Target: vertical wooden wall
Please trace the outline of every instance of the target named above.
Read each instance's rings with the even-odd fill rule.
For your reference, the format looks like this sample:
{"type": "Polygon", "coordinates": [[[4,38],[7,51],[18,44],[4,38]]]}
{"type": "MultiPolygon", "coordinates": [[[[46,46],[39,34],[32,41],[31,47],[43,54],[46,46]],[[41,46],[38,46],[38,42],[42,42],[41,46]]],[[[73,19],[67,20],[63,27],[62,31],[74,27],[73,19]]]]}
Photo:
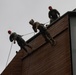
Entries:
{"type": "Polygon", "coordinates": [[[69,31],[69,26],[68,15],[66,15],[63,17],[51,26],[48,29],[48,30],[52,37],[54,37],[54,38],[57,42],[56,46],[51,46],[51,44],[49,43],[45,43],[45,41],[43,37],[41,36],[43,35],[40,35],[35,38],[29,42],[29,46],[30,44],[33,48],[32,50],[28,48],[27,48],[29,53],[30,53],[32,54],[29,54],[29,56],[26,55],[28,54],[21,50],[19,52],[10,63],[2,73],[1,75],[72,75],[71,70],[71,62],[70,47],[69,31]],[[25,57],[22,61],[22,59],[24,56],[25,54],[25,57]],[[32,52],[34,53],[32,53],[30,52],[32,52]]]}
{"type": "Polygon", "coordinates": [[[53,37],[56,37],[54,38],[57,42],[56,46],[51,46],[51,44],[49,43],[46,44],[41,47],[40,46],[45,43],[45,42],[42,36],[40,35],[36,38],[30,42],[30,44],[33,48],[35,51],[39,46],[40,48],[32,54],[27,57],[23,60],[22,73],[22,75],[69,75],[73,74],[71,72],[71,63],[70,48],[70,43],[69,36],[69,32],[68,25],[69,27],[68,19],[68,15],[66,15],[66,16],[61,19],[62,20],[57,21],[57,23],[56,23],[49,28],[48,30],[53,37]]]}

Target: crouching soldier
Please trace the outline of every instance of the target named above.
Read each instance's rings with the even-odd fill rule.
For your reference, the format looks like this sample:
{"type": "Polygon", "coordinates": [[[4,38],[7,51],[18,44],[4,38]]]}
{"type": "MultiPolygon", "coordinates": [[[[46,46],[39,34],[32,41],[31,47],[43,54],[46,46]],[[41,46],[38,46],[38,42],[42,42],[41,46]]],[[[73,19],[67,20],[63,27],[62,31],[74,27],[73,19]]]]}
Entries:
{"type": "Polygon", "coordinates": [[[43,26],[45,25],[38,22],[34,22],[34,20],[32,18],[29,22],[30,26],[31,24],[34,31],[35,32],[37,32],[37,28],[39,30],[43,37],[44,37],[45,41],[48,41],[53,45],[57,44],[56,43],[56,41],[55,41],[47,30],[46,27],[43,26]]]}
{"type": "Polygon", "coordinates": [[[58,10],[57,9],[53,9],[52,6],[49,6],[48,9],[49,9],[48,16],[50,20],[50,24],[54,21],[60,17],[60,14],[58,10]]]}
{"type": "Polygon", "coordinates": [[[32,49],[32,47],[26,43],[24,39],[23,40],[22,36],[14,32],[12,33],[9,29],[8,34],[10,34],[9,40],[11,41],[9,42],[14,42],[14,44],[15,44],[17,40],[17,44],[21,47],[19,48],[26,50],[24,51],[28,52],[26,48],[24,47],[27,46],[32,49]]]}

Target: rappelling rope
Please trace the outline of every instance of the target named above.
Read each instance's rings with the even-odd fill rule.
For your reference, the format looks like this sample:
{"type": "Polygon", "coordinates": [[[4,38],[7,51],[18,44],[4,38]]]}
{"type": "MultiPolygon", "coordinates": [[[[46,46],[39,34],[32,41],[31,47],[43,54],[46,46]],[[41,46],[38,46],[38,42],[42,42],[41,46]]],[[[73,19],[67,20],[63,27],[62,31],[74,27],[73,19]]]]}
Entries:
{"type": "Polygon", "coordinates": [[[21,36],[25,36],[33,33],[35,32],[31,32],[23,35],[21,36]]]}
{"type": "Polygon", "coordinates": [[[7,66],[9,59],[11,52],[13,44],[13,41],[11,44],[10,50],[8,56],[6,63],[6,67],[7,66]]]}

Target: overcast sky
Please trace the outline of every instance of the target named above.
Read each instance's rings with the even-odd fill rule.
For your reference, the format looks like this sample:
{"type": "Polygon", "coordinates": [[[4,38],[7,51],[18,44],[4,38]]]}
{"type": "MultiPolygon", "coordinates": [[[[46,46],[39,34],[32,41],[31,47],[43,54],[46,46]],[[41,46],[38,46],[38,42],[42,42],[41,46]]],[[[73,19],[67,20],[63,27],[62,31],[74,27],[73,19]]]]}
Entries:
{"type": "MultiPolygon", "coordinates": [[[[68,11],[70,11],[74,9],[75,7],[76,9],[76,5],[75,0],[0,0],[0,74],[3,71],[6,66],[6,63],[10,49],[11,45],[11,42],[9,40],[9,36],[7,32],[8,30],[12,30],[14,32],[18,32],[16,33],[23,35],[21,34],[26,34],[34,31],[32,29],[31,27],[28,22],[30,22],[28,21],[32,18],[36,21],[38,21],[42,23],[45,23],[49,21],[48,14],[48,6],[50,6],[50,5],[54,8],[58,10],[60,12],[61,16],[67,12],[68,11]]],[[[10,62],[15,55],[17,50],[18,52],[20,48],[18,48],[20,47],[16,44],[12,46],[12,50],[9,58],[9,62],[8,63],[10,62]]],[[[31,34],[23,37],[25,40],[25,41],[32,37],[35,34],[31,34]]]]}

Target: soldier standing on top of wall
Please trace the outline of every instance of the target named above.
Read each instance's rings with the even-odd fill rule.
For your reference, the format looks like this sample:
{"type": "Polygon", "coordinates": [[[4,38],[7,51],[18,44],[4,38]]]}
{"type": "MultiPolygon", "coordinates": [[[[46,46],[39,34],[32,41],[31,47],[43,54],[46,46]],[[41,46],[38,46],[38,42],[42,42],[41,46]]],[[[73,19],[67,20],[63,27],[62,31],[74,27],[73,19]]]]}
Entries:
{"type": "Polygon", "coordinates": [[[47,30],[46,27],[43,26],[45,25],[38,22],[34,22],[34,20],[32,18],[29,22],[29,24],[31,24],[34,31],[35,32],[37,32],[37,28],[39,30],[42,35],[45,39],[45,41],[48,41],[53,45],[57,44],[56,43],[56,42],[53,38],[53,36],[52,38],[50,34],[47,30]]]}
{"type": "Polygon", "coordinates": [[[14,32],[12,34],[12,31],[8,30],[8,34],[10,34],[9,40],[12,42],[14,41],[14,45],[16,42],[16,40],[21,49],[23,49],[27,52],[28,52],[26,48],[24,47],[27,46],[32,49],[32,47],[26,43],[24,39],[23,40],[22,36],[14,32]]]}
{"type": "Polygon", "coordinates": [[[55,9],[51,8],[53,7],[51,6],[48,7],[49,11],[48,16],[50,19],[50,24],[58,18],[60,17],[60,13],[55,9]]]}

